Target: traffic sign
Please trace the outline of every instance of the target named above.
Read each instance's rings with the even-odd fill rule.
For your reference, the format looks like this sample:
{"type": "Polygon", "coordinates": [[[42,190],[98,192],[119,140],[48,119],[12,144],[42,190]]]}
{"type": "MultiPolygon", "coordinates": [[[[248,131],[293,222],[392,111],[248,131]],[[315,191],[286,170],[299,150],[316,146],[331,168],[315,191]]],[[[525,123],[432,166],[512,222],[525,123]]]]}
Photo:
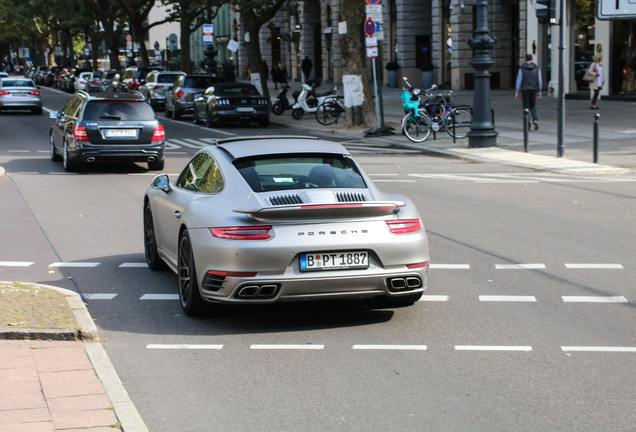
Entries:
{"type": "Polygon", "coordinates": [[[366,0],[366,3],[370,5],[379,5],[381,2],[381,0],[366,0]]]}
{"type": "Polygon", "coordinates": [[[171,51],[177,50],[178,48],[178,37],[176,34],[172,33],[168,36],[168,49],[171,51]]]}
{"type": "Polygon", "coordinates": [[[203,41],[205,45],[213,45],[214,43],[214,24],[204,24],[203,27],[203,41]]]}
{"type": "Polygon", "coordinates": [[[636,3],[632,0],[597,0],[596,14],[599,20],[627,20],[636,18],[636,3]]]}
{"type": "Polygon", "coordinates": [[[369,17],[365,23],[365,30],[366,34],[370,37],[372,37],[376,30],[376,25],[374,21],[370,18],[369,17]]]}

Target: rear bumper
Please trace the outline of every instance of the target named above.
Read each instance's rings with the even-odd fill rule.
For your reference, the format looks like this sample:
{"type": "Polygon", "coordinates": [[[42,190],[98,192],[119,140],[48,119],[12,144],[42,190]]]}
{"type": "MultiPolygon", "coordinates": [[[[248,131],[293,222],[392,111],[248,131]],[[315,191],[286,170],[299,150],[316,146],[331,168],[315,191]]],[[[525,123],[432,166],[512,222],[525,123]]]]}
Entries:
{"type": "Polygon", "coordinates": [[[144,146],[90,146],[78,147],[74,149],[69,149],[69,158],[73,161],[88,163],[97,162],[156,162],[164,159],[165,155],[165,145],[162,141],[161,144],[144,146]]]}

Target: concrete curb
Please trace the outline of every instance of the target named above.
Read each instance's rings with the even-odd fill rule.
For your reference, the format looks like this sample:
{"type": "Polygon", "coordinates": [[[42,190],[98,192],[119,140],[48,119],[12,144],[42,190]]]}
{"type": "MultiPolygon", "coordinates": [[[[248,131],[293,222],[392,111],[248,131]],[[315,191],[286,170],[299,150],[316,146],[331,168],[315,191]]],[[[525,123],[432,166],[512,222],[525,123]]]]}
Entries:
{"type": "MultiPolygon", "coordinates": [[[[59,340],[68,341],[72,340],[99,341],[99,336],[96,326],[79,294],[69,290],[53,286],[35,283],[28,283],[39,287],[54,290],[64,295],[78,325],[80,330],[48,329],[50,330],[32,329],[0,329],[0,339],[16,339],[31,340],[36,339],[59,340]]],[[[0,284],[12,284],[12,282],[0,281],[0,284]]]]}

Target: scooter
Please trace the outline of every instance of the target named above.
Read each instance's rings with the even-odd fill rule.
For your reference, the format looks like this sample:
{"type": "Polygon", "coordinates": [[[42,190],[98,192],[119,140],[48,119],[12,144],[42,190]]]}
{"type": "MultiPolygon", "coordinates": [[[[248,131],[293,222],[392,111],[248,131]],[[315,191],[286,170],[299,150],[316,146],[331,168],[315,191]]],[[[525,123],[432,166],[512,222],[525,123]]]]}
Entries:
{"type": "Polygon", "coordinates": [[[327,97],[336,96],[339,94],[336,86],[329,93],[318,95],[315,93],[315,89],[318,85],[313,83],[309,84],[303,82],[301,91],[296,102],[292,107],[292,117],[295,119],[301,119],[305,112],[314,113],[317,111],[318,107],[327,97]]]}
{"type": "Polygon", "coordinates": [[[282,115],[286,109],[291,109],[293,104],[288,101],[287,97],[287,93],[290,87],[287,83],[281,83],[281,89],[275,101],[272,106],[272,110],[273,114],[278,115],[282,115]]]}

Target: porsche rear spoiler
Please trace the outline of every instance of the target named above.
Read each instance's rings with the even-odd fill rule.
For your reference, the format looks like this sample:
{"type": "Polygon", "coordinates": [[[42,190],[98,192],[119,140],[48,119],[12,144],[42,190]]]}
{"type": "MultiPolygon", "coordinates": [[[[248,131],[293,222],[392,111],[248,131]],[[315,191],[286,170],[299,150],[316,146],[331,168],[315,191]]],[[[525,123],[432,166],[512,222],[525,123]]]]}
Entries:
{"type": "Polygon", "coordinates": [[[400,201],[384,202],[379,202],[360,202],[340,203],[318,204],[298,204],[278,206],[273,206],[256,209],[248,209],[234,210],[234,212],[246,214],[250,215],[256,219],[263,220],[310,219],[370,217],[378,217],[396,214],[406,204],[400,201]]]}

